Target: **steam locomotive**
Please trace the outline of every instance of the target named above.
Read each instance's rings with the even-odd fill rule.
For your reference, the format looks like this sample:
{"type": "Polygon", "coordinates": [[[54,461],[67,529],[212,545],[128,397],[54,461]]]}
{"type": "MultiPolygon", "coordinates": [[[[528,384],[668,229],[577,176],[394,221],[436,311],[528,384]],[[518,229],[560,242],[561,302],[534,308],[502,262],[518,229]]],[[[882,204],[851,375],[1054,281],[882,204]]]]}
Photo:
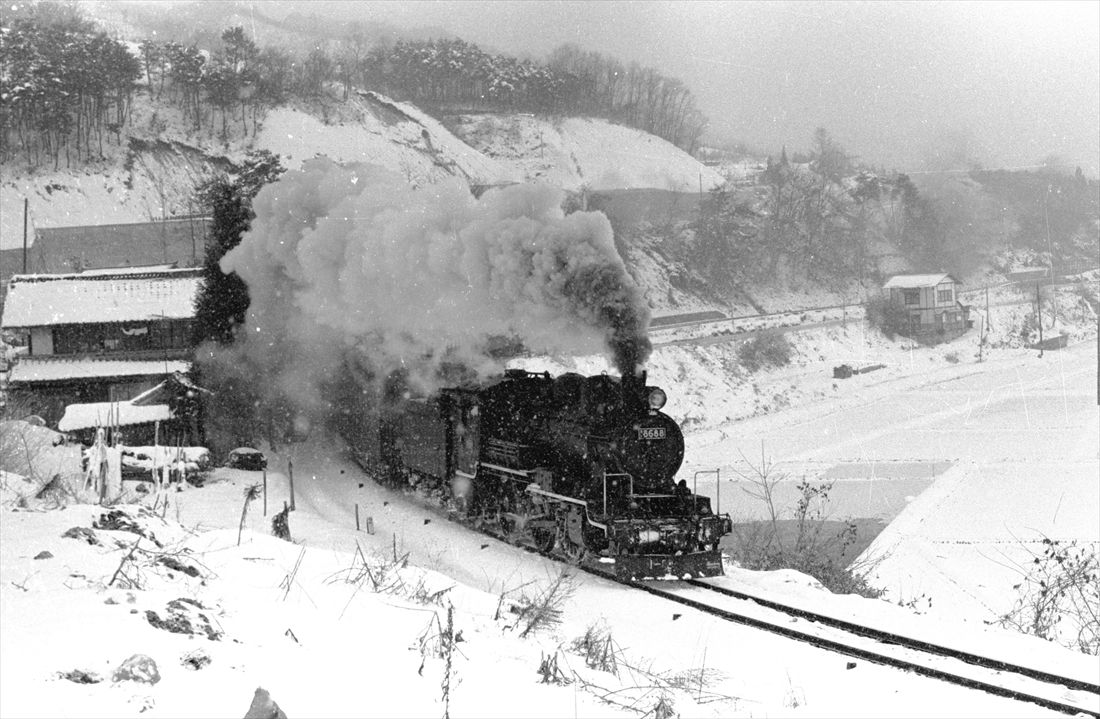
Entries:
{"type": "Polygon", "coordinates": [[[348,410],[358,420],[344,432],[356,461],[393,483],[432,487],[451,498],[455,509],[469,521],[530,542],[543,550],[576,561],[595,558],[613,563],[620,577],[714,576],[723,574],[718,541],[732,530],[730,517],[713,513],[709,498],[690,493],[683,481],[678,486],[673,478],[684,457],[684,438],[676,422],[660,411],[667,399],[663,389],[645,385],[646,373],[618,378],[605,375],[587,377],[570,373],[557,377],[513,368],[490,384],[449,387],[428,398],[411,398],[399,375],[388,378],[379,403],[375,411],[348,410]]]}

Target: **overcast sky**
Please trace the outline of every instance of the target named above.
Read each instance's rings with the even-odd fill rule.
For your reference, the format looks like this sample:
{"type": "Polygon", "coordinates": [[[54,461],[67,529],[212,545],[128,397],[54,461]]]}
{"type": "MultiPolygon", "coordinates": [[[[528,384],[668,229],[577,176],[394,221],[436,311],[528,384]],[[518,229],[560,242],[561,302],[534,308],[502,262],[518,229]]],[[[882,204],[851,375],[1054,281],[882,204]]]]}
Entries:
{"type": "Polygon", "coordinates": [[[437,25],[468,40],[506,52],[541,57],[565,41],[652,66],[688,82],[709,119],[712,136],[739,139],[764,150],[808,148],[814,128],[824,126],[851,152],[874,164],[920,171],[934,150],[967,140],[972,155],[986,166],[1026,166],[1053,152],[1097,175],[1100,168],[1100,2],[701,2],[446,0],[390,2],[303,2],[299,10],[390,22],[398,26],[437,25]]]}

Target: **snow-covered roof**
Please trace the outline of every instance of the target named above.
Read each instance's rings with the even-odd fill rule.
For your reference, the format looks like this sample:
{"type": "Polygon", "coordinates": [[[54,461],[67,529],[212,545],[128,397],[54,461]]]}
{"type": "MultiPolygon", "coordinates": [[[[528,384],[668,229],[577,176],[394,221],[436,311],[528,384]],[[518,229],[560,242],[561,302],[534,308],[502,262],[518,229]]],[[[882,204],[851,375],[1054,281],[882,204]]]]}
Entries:
{"type": "Polygon", "coordinates": [[[116,267],[112,268],[88,269],[78,273],[82,277],[95,276],[120,275],[136,275],[165,272],[178,269],[175,263],[159,264],[120,268],[116,267]]]}
{"type": "Polygon", "coordinates": [[[135,406],[128,402],[100,402],[98,403],[72,404],[65,407],[64,415],[58,423],[58,429],[64,432],[69,432],[111,424],[121,426],[164,421],[171,418],[171,413],[167,404],[143,406],[135,406]]]}
{"type": "Polygon", "coordinates": [[[908,274],[896,275],[890,278],[884,285],[884,289],[898,288],[905,289],[915,289],[925,287],[932,287],[946,281],[954,282],[960,284],[954,277],[947,273],[939,273],[935,274],[908,274]]]}
{"type": "Polygon", "coordinates": [[[79,379],[89,379],[115,377],[171,375],[176,372],[184,373],[190,371],[190,362],[181,360],[129,360],[86,358],[23,357],[14,365],[10,373],[9,382],[18,383],[52,382],[79,379]]]}
{"type": "Polygon", "coordinates": [[[1,323],[4,328],[16,328],[100,322],[128,322],[173,319],[186,319],[194,317],[194,300],[199,286],[201,268],[171,269],[128,268],[110,273],[103,272],[57,275],[16,275],[11,278],[1,323]]]}

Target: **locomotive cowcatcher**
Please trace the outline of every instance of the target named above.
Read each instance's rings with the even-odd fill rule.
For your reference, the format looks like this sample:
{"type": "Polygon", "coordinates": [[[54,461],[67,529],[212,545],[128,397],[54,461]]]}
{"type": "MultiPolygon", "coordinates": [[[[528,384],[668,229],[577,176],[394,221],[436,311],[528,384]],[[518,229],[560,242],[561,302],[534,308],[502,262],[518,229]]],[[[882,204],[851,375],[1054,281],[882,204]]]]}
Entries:
{"type": "Polygon", "coordinates": [[[646,373],[620,378],[567,373],[558,377],[513,368],[493,383],[447,388],[428,398],[410,398],[399,374],[387,380],[378,411],[353,411],[355,426],[344,433],[357,460],[391,482],[438,488],[453,498],[454,506],[467,520],[513,536],[525,537],[541,549],[577,561],[586,557],[614,563],[616,575],[624,578],[706,576],[722,575],[719,539],[732,530],[730,516],[713,514],[709,498],[690,493],[682,481],[678,486],[673,479],[684,458],[684,438],[676,422],[660,411],[667,396],[659,387],[646,386],[646,373]]]}

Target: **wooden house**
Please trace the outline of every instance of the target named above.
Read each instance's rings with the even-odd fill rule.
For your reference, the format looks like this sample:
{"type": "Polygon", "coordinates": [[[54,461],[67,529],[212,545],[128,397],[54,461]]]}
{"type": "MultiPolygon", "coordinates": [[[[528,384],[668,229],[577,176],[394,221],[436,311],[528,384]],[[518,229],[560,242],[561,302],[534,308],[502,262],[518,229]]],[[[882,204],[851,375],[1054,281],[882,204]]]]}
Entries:
{"type": "Polygon", "coordinates": [[[958,293],[962,283],[948,273],[931,274],[900,274],[892,277],[884,284],[884,290],[889,292],[890,301],[895,305],[904,308],[908,315],[908,335],[920,339],[936,338],[948,339],[963,333],[969,326],[969,307],[959,302],[958,293]]]}
{"type": "Polygon", "coordinates": [[[9,398],[26,402],[30,411],[43,417],[49,426],[56,426],[67,405],[127,401],[152,388],[176,373],[187,374],[191,368],[194,304],[202,269],[144,268],[120,268],[51,275],[16,275],[10,280],[0,328],[25,336],[28,350],[11,369],[8,384],[9,398]]]}

